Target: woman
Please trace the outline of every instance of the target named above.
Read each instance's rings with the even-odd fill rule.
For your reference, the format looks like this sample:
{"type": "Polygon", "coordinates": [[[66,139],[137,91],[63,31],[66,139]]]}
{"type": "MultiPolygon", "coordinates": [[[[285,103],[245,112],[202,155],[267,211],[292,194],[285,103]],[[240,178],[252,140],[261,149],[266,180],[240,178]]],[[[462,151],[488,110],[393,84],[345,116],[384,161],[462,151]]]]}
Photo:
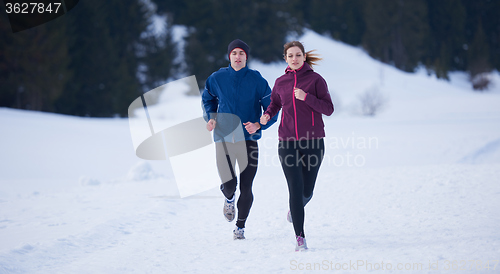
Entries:
{"type": "Polygon", "coordinates": [[[324,139],[325,135],[322,114],[331,115],[334,109],[326,82],[319,74],[313,71],[312,66],[321,59],[310,51],[306,53],[302,44],[298,40],[284,44],[284,58],[288,65],[284,74],[276,80],[271,96],[271,102],[267,109],[261,117],[260,123],[264,125],[282,109],[282,115],[279,130],[279,146],[278,151],[283,171],[287,181],[289,192],[289,210],[287,218],[293,224],[297,242],[296,251],[307,249],[304,230],[304,207],[312,197],[314,186],[324,153],[324,139]]]}

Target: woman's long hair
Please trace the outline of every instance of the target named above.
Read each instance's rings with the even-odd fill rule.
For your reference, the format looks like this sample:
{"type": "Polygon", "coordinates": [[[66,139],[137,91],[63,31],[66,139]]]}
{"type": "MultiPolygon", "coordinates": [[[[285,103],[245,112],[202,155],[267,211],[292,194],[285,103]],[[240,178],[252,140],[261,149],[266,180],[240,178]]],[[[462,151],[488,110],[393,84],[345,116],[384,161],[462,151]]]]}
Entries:
{"type": "Polygon", "coordinates": [[[284,58],[286,61],[286,57],[287,51],[288,49],[295,46],[299,47],[302,52],[302,53],[306,55],[306,59],[305,62],[309,64],[311,66],[316,65],[318,61],[322,60],[323,59],[319,57],[319,55],[312,53],[316,50],[313,50],[306,52],[302,43],[298,41],[293,41],[286,43],[284,46],[284,58]]]}

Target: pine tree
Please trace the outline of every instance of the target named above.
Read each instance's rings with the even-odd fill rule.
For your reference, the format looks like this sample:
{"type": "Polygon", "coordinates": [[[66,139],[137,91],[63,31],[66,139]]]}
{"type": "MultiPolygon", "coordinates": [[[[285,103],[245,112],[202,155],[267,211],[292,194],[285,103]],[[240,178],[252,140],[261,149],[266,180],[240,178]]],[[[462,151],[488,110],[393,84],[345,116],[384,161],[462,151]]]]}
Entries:
{"type": "Polygon", "coordinates": [[[123,0],[108,0],[106,3],[108,7],[108,14],[106,18],[106,23],[109,28],[109,32],[113,49],[113,55],[112,57],[116,67],[114,73],[110,75],[115,78],[110,87],[111,104],[112,114],[117,115],[124,116],[128,115],[128,105],[142,93],[142,86],[140,81],[137,76],[139,64],[138,49],[141,45],[141,36],[146,30],[149,23],[147,17],[149,14],[148,9],[143,1],[135,0],[129,0],[124,3],[123,0]]]}
{"type": "Polygon", "coordinates": [[[130,0],[125,3],[119,0],[101,1],[95,0],[81,1],[72,12],[69,29],[71,60],[70,69],[74,72],[70,82],[66,87],[67,91],[58,101],[57,108],[59,112],[83,116],[97,116],[102,117],[117,116],[127,116],[129,104],[155,83],[159,81],[162,73],[165,80],[169,77],[169,68],[161,72],[152,64],[165,62],[168,67],[172,59],[170,48],[165,52],[159,45],[167,42],[154,39],[147,35],[148,18],[151,14],[143,1],[130,0]],[[140,67],[152,67],[144,73],[140,80],[140,67]],[[162,60],[154,60],[154,58],[165,58],[162,60]]]}
{"type": "Polygon", "coordinates": [[[466,42],[464,33],[466,14],[465,8],[461,2],[453,0],[446,0],[438,1],[428,0],[427,2],[429,13],[429,19],[430,33],[428,47],[425,59],[426,66],[435,73],[438,78],[448,79],[448,72],[451,70],[464,69],[465,52],[462,45],[466,42]]]}
{"type": "Polygon", "coordinates": [[[249,2],[239,2],[231,0],[202,0],[198,1],[186,1],[179,5],[172,1],[156,1],[160,12],[166,12],[173,19],[173,23],[185,25],[190,29],[186,39],[185,56],[188,73],[196,75],[201,89],[207,77],[213,72],[228,65],[227,46],[232,40],[239,38],[246,42],[251,48],[250,59],[254,58],[266,62],[282,60],[282,51],[287,35],[294,32],[299,34],[302,29],[302,12],[296,8],[301,2],[297,0],[274,0],[270,1],[260,0],[249,2]]]}
{"type": "Polygon", "coordinates": [[[66,25],[61,17],[47,23],[20,32],[12,33],[2,11],[0,29],[1,33],[0,52],[0,87],[1,91],[0,100],[0,105],[10,107],[41,111],[53,111],[53,104],[60,96],[70,73],[67,71],[68,57],[67,44],[64,35],[66,25]]]}
{"type": "MultiPolygon", "coordinates": [[[[176,46],[172,39],[172,29],[170,20],[167,18],[164,23],[164,33],[159,34],[154,32],[152,29],[143,33],[138,47],[138,51],[140,74],[141,74],[140,79],[143,91],[146,92],[166,83],[169,78],[176,77],[177,70],[179,69],[179,65],[175,59],[177,52],[176,46]]],[[[150,18],[155,14],[154,11],[148,13],[147,17],[150,18]]]]}
{"type": "MultiPolygon", "coordinates": [[[[470,46],[476,38],[478,29],[482,29],[485,36],[485,41],[488,45],[490,52],[490,65],[496,69],[500,69],[500,18],[498,15],[500,12],[500,1],[482,0],[473,1],[471,0],[461,0],[467,11],[467,17],[465,27],[465,32],[467,43],[470,49],[470,46]],[[478,24],[481,24],[481,28],[479,28],[478,24]]],[[[465,67],[469,69],[471,60],[466,60],[465,67]]]]}
{"type": "Polygon", "coordinates": [[[107,5],[99,1],[81,1],[72,11],[72,16],[68,16],[68,28],[69,50],[71,54],[71,59],[69,68],[73,73],[71,78],[66,87],[66,91],[56,103],[57,112],[62,113],[81,116],[110,116],[113,112],[110,105],[111,98],[110,89],[112,88],[113,82],[119,80],[114,75],[116,68],[116,52],[111,41],[109,28],[106,23],[107,11],[107,5]]]}
{"type": "Polygon", "coordinates": [[[337,0],[329,1],[313,0],[304,5],[306,16],[305,20],[313,30],[319,33],[326,34],[337,40],[339,40],[352,45],[360,45],[365,29],[365,24],[363,14],[363,6],[366,2],[362,0],[337,0]]]}
{"type": "Polygon", "coordinates": [[[0,106],[9,107],[15,107],[16,103],[16,95],[20,94],[15,80],[16,76],[15,76],[18,69],[13,62],[10,51],[15,47],[14,36],[12,33],[8,19],[4,9],[0,9],[0,106]]]}
{"type": "Polygon", "coordinates": [[[366,32],[363,40],[364,47],[368,50],[369,54],[402,70],[412,72],[419,64],[425,53],[425,45],[428,32],[427,6],[424,0],[382,0],[378,1],[367,1],[365,7],[366,32]]]}
{"type": "Polygon", "coordinates": [[[476,90],[484,90],[488,88],[489,84],[489,80],[485,77],[484,73],[491,71],[491,67],[489,59],[490,57],[489,50],[489,46],[486,41],[486,37],[483,29],[481,21],[479,21],[478,28],[475,34],[474,40],[470,46],[468,53],[468,57],[469,63],[468,69],[473,87],[476,90]]]}

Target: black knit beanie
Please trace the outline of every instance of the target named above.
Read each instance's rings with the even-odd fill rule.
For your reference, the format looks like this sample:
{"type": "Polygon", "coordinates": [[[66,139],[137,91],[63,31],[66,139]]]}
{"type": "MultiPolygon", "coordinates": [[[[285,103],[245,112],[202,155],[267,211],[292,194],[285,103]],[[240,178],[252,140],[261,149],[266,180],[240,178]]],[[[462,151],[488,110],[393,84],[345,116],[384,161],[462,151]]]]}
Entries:
{"type": "Polygon", "coordinates": [[[246,43],[239,39],[235,39],[237,40],[233,40],[228,46],[228,58],[230,54],[235,48],[241,48],[246,54],[246,58],[248,59],[250,49],[248,45],[246,43]]]}

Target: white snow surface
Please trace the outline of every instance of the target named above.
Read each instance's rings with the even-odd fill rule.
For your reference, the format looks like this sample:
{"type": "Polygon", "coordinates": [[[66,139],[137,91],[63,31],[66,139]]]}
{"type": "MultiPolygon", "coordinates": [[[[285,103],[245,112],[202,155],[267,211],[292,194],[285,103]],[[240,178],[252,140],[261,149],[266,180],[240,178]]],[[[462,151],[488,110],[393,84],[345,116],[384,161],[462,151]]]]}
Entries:
{"type": "MultiPolygon", "coordinates": [[[[464,73],[452,73],[450,82],[438,79],[422,70],[416,73],[405,73],[372,59],[363,51],[307,31],[300,39],[308,50],[315,49],[324,59],[315,69],[327,80],[336,108],[334,115],[324,118],[327,137],[325,158],[317,180],[314,197],[306,208],[305,230],[309,251],[295,252],[293,227],[285,220],[288,209],[288,190],[277,156],[277,123],[265,132],[260,142],[259,168],[254,183],[254,202],[245,229],[246,240],[232,240],[233,223],[228,223],[222,215],[223,197],[217,188],[181,200],[168,161],[148,161],[139,159],[135,154],[127,119],[80,118],[60,115],[0,108],[0,273],[274,273],[332,271],[347,273],[381,272],[440,273],[500,273],[500,73],[491,73],[492,86],[488,92],[473,92],[464,73]],[[386,98],[387,103],[380,113],[372,117],[357,115],[358,95],[375,86],[386,98]]],[[[200,97],[163,96],[159,104],[151,108],[153,115],[171,125],[201,116],[200,97]]],[[[286,63],[266,65],[251,60],[249,67],[260,71],[272,87],[275,79],[283,73],[286,63]]],[[[184,172],[196,172],[196,167],[186,166],[184,172]]]]}

